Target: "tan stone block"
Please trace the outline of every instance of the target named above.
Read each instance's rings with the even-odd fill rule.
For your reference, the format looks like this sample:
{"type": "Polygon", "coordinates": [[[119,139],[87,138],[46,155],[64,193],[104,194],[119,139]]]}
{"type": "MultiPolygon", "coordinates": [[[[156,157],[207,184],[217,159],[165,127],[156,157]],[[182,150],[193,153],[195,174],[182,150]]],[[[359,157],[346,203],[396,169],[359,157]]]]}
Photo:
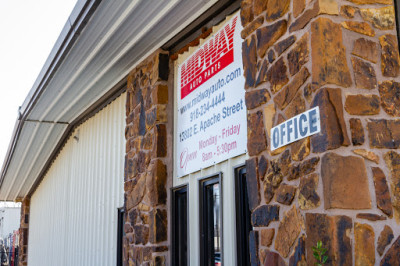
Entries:
{"type": "Polygon", "coordinates": [[[378,164],[379,164],[379,158],[374,152],[363,149],[356,149],[352,152],[363,157],[378,164]]]}
{"type": "Polygon", "coordinates": [[[328,18],[320,17],[311,23],[311,36],[312,70],[313,68],[312,74],[313,86],[319,87],[328,84],[334,84],[345,87],[351,86],[352,82],[349,69],[347,64],[345,47],[343,46],[342,31],[340,25],[335,23],[328,18]]]}
{"type": "MultiPolygon", "coordinates": [[[[290,4],[290,0],[268,0],[268,5],[266,17],[266,21],[270,21],[268,22],[274,21],[280,18],[285,14],[286,14],[289,9],[290,4]]],[[[259,1],[261,0],[257,0],[259,1]]]]}
{"type": "Polygon", "coordinates": [[[275,116],[276,111],[275,106],[276,105],[272,103],[264,107],[264,123],[267,136],[271,135],[270,134],[271,128],[273,127],[275,116]]]}
{"type": "Polygon", "coordinates": [[[288,53],[287,58],[289,67],[289,71],[292,76],[296,74],[301,68],[301,67],[309,61],[309,49],[308,45],[309,39],[309,34],[307,33],[306,32],[296,44],[290,52],[288,53]]]}
{"type": "Polygon", "coordinates": [[[319,14],[338,15],[339,13],[338,4],[337,0],[318,0],[319,4],[319,14]]]}
{"type": "Polygon", "coordinates": [[[374,8],[360,9],[360,12],[363,19],[371,23],[376,28],[383,30],[389,30],[394,28],[395,26],[395,13],[394,8],[391,4],[391,6],[387,6],[379,8],[374,8]]]}
{"type": "Polygon", "coordinates": [[[275,233],[275,229],[271,228],[267,228],[269,229],[262,229],[261,232],[260,237],[261,235],[261,245],[267,247],[269,247],[272,243],[275,233]]]}
{"type": "Polygon", "coordinates": [[[375,36],[375,32],[369,24],[365,22],[349,21],[345,21],[340,24],[346,29],[372,37],[375,36]]]}
{"type": "Polygon", "coordinates": [[[268,1],[262,0],[253,0],[253,8],[254,16],[256,17],[262,13],[266,10],[269,3],[268,1]]]}
{"type": "Polygon", "coordinates": [[[370,225],[366,224],[355,223],[354,229],[355,241],[355,266],[374,265],[375,263],[375,236],[373,228],[370,225]]]}
{"type": "Polygon", "coordinates": [[[288,257],[290,250],[301,231],[304,226],[303,218],[294,205],[289,211],[285,213],[283,218],[279,226],[275,242],[275,248],[284,258],[288,257]]]}
{"type": "Polygon", "coordinates": [[[348,0],[346,1],[352,2],[356,4],[364,5],[367,4],[384,4],[389,5],[393,3],[392,1],[394,0],[348,0]]]}
{"type": "Polygon", "coordinates": [[[321,176],[323,181],[323,185],[325,209],[339,208],[340,209],[371,209],[371,199],[368,184],[368,178],[365,166],[364,160],[361,158],[353,156],[340,156],[334,153],[327,153],[322,157],[321,170],[321,176]]]}
{"type": "Polygon", "coordinates": [[[349,114],[354,115],[374,115],[379,114],[380,108],[380,104],[379,97],[376,95],[357,94],[359,95],[346,95],[345,108],[345,109],[349,114]]]}
{"type": "Polygon", "coordinates": [[[297,141],[291,144],[291,156],[294,161],[301,161],[305,158],[310,154],[310,139],[308,136],[307,138],[300,140],[297,141]]]}
{"type": "Polygon", "coordinates": [[[293,14],[296,19],[304,10],[305,8],[305,0],[294,0],[293,3],[293,14]]]}
{"type": "Polygon", "coordinates": [[[264,17],[262,16],[260,16],[249,24],[242,30],[241,35],[242,39],[246,39],[248,36],[262,25],[264,21],[264,17]]]}

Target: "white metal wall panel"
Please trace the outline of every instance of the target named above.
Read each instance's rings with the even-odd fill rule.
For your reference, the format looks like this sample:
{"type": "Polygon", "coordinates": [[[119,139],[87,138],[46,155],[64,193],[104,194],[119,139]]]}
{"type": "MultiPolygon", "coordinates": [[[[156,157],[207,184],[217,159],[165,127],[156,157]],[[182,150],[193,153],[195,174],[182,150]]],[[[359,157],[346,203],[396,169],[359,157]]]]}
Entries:
{"type": "Polygon", "coordinates": [[[28,265],[32,266],[63,265],[67,266],[74,265],[115,265],[116,261],[117,227],[117,208],[123,207],[123,194],[125,139],[125,103],[126,95],[124,94],[117,99],[83,124],[77,128],[51,167],[43,180],[31,198],[29,233],[28,244],[28,265]]]}

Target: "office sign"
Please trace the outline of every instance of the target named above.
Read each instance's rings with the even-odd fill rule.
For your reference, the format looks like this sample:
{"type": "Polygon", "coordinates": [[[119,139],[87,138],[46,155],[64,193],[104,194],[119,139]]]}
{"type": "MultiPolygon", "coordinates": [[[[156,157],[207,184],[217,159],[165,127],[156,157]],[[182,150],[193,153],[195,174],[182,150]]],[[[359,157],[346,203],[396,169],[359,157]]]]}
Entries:
{"type": "Polygon", "coordinates": [[[240,34],[242,29],[239,15],[235,15],[227,21],[186,59],[177,66],[177,129],[175,133],[177,173],[178,177],[185,175],[246,152],[247,144],[247,127],[243,70],[242,57],[242,41],[240,34]]]}
{"type": "Polygon", "coordinates": [[[320,118],[319,107],[317,106],[286,121],[272,128],[270,132],[271,140],[270,138],[271,147],[271,151],[286,145],[314,134],[319,133],[321,128],[320,123],[320,118]]]}

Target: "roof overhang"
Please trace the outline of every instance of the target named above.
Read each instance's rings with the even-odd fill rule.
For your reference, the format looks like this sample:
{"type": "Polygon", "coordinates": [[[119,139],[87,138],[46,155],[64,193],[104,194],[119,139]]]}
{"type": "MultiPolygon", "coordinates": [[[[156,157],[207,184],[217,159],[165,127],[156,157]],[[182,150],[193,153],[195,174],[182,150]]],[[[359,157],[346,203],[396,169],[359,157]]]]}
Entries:
{"type": "Polygon", "coordinates": [[[34,85],[20,109],[13,134],[0,176],[0,200],[13,201],[26,197],[34,188],[56,149],[60,147],[60,141],[82,115],[126,77],[131,70],[148,56],[181,32],[191,23],[219,0],[143,0],[121,1],[79,0],[74,9],[34,85]]]}

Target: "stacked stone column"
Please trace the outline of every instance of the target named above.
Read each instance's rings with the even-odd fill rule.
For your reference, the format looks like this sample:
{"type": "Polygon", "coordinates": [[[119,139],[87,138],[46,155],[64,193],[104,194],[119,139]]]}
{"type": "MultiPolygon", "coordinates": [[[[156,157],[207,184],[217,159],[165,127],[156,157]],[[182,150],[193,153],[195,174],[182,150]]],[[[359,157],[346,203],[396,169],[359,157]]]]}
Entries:
{"type": "Polygon", "coordinates": [[[253,265],[312,265],[316,262],[311,248],[320,240],[327,249],[328,263],[334,265],[400,265],[400,144],[400,67],[393,0],[243,0],[241,7],[244,70],[245,76],[246,104],[248,111],[248,151],[250,158],[247,162],[247,181],[254,230],[250,233],[251,259],[253,265]],[[269,142],[271,128],[296,115],[316,106],[320,107],[321,129],[320,133],[271,152],[269,142]]]}
{"type": "Polygon", "coordinates": [[[22,201],[21,212],[20,222],[19,235],[19,266],[26,266],[28,262],[28,245],[29,225],[30,203],[30,198],[26,198],[22,201]]]}
{"type": "Polygon", "coordinates": [[[167,260],[168,242],[167,173],[171,171],[167,157],[171,158],[171,146],[167,146],[167,135],[168,119],[167,110],[169,101],[168,97],[169,55],[161,51],[157,51],[137,67],[129,74],[127,83],[126,124],[126,147],[125,170],[125,214],[126,222],[124,228],[126,235],[124,239],[124,265],[165,265],[167,260]]]}

